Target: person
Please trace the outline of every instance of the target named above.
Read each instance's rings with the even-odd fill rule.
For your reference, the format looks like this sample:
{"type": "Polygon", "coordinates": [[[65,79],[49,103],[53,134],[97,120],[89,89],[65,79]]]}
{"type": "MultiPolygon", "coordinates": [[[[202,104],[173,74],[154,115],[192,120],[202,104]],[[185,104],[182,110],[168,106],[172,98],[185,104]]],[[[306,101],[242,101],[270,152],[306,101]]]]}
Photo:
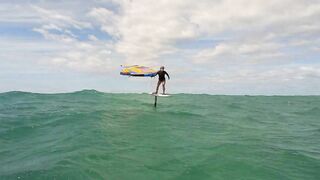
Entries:
{"type": "Polygon", "coordinates": [[[155,76],[158,75],[159,79],[157,84],[156,91],[154,94],[158,94],[159,87],[162,83],[163,90],[163,94],[165,94],[165,88],[166,80],[165,75],[169,76],[168,77],[169,80],[170,78],[169,74],[165,71],[163,70],[165,69],[164,66],[161,66],[160,69],[155,76]]]}

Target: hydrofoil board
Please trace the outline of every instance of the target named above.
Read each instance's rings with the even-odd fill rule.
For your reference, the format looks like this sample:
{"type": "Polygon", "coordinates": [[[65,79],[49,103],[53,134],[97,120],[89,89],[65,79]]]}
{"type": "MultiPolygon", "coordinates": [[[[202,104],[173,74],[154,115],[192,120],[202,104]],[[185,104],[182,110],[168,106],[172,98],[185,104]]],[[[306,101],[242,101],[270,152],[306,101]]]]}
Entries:
{"type": "Polygon", "coordinates": [[[148,93],[153,96],[164,97],[168,97],[172,95],[169,94],[161,94],[157,93],[159,94],[152,93],[148,93]]]}

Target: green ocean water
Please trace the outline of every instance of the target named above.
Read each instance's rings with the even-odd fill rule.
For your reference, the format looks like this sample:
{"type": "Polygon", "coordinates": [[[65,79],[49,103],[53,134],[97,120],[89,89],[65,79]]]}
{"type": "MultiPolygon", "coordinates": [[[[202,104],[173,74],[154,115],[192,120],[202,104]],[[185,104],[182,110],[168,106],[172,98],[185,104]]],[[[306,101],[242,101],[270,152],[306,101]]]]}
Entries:
{"type": "Polygon", "coordinates": [[[157,179],[179,179],[183,180],[192,179],[237,179],[250,180],[279,179],[316,180],[320,179],[320,96],[223,96],[180,94],[165,98],[158,98],[158,108],[153,108],[153,97],[147,94],[117,94],[103,93],[92,90],[86,90],[80,92],[61,94],[39,94],[18,92],[0,93],[0,179],[111,179],[122,180],[144,179],[148,180],[157,179]]]}

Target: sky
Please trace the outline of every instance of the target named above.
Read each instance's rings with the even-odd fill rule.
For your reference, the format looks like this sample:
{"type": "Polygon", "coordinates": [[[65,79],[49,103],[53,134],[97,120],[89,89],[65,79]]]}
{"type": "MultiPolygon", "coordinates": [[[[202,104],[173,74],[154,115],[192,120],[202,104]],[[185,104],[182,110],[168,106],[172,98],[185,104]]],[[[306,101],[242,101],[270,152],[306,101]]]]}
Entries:
{"type": "Polygon", "coordinates": [[[320,0],[196,0],[76,0],[0,0],[0,92],[15,91],[23,91],[47,93],[68,92],[90,89],[106,92],[150,92],[154,90],[157,78],[139,78],[120,76],[120,65],[146,65],[157,69],[164,64],[171,78],[167,83],[167,90],[171,93],[190,93],[250,95],[320,95],[320,0]]]}

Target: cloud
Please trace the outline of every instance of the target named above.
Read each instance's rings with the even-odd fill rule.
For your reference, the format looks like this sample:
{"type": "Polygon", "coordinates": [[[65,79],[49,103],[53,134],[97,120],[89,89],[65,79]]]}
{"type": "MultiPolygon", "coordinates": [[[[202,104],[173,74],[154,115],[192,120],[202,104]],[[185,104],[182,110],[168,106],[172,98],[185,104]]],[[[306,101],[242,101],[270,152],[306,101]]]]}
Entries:
{"type": "Polygon", "coordinates": [[[103,31],[115,37],[115,38],[119,36],[117,28],[117,22],[119,17],[112,11],[105,8],[94,8],[87,14],[90,18],[91,17],[97,21],[98,25],[100,25],[102,31],[103,31]]]}
{"type": "Polygon", "coordinates": [[[274,42],[252,41],[245,40],[247,41],[241,42],[242,41],[236,42],[226,42],[219,44],[213,48],[204,49],[200,51],[192,58],[195,63],[204,63],[222,61],[222,60],[229,61],[241,60],[243,63],[255,61],[255,62],[260,61],[274,59],[284,58],[287,56],[280,50],[283,46],[282,44],[274,42]]]}
{"type": "Polygon", "coordinates": [[[88,34],[88,39],[92,41],[98,41],[98,38],[95,36],[91,34],[89,36],[88,34]]]}
{"type": "MultiPolygon", "coordinates": [[[[312,4],[311,2],[307,3],[304,1],[279,1],[247,1],[246,0],[233,2],[229,1],[224,1],[216,6],[204,6],[202,10],[198,12],[195,10],[195,15],[191,18],[194,23],[207,25],[203,26],[199,26],[201,31],[214,35],[220,32],[227,33],[229,41],[222,42],[214,47],[201,50],[194,57],[194,61],[203,63],[221,60],[227,60],[242,59],[243,56],[246,59],[255,59],[259,61],[262,59],[267,59],[271,60],[275,58],[280,61],[284,59],[292,58],[293,52],[289,53],[284,51],[294,47],[289,42],[299,41],[309,39],[308,42],[314,41],[310,37],[314,38],[314,34],[319,33],[320,24],[315,21],[315,18],[320,18],[320,6],[312,4]],[[212,31],[209,30],[211,26],[212,31]],[[209,11],[211,7],[213,8],[209,11]]],[[[306,47],[300,47],[307,51],[306,47]]]]}
{"type": "Polygon", "coordinates": [[[70,28],[82,29],[97,26],[113,38],[114,51],[125,58],[128,63],[136,63],[153,64],[165,56],[186,52],[175,46],[178,41],[190,39],[207,39],[224,38],[228,40],[194,52],[193,58],[185,59],[190,62],[203,63],[217,60],[220,58],[232,60],[243,55],[247,59],[285,58],[286,54],[282,50],[291,46],[285,43],[289,40],[296,43],[303,37],[319,32],[319,24],[314,20],[320,17],[319,10],[320,6],[312,4],[316,1],[305,2],[296,0],[292,1],[264,1],[260,0],[252,2],[248,0],[230,1],[216,1],[202,0],[196,3],[190,0],[181,0],[173,1],[162,0],[155,2],[144,0],[138,1],[112,1],[120,7],[116,9],[110,9],[102,7],[94,7],[80,18],[87,21],[81,21],[53,10],[49,10],[36,6],[31,6],[47,24],[34,29],[46,38],[66,42],[74,41],[76,35],[71,34],[70,28]],[[60,35],[49,32],[53,29],[59,31],[60,35]]]}
{"type": "Polygon", "coordinates": [[[222,71],[213,71],[207,74],[195,77],[193,76],[173,80],[174,84],[171,83],[170,87],[175,90],[184,92],[199,93],[222,94],[235,94],[240,95],[247,94],[256,95],[254,94],[275,95],[295,95],[299,94],[302,95],[319,94],[320,86],[318,82],[320,77],[319,65],[316,66],[312,65],[299,66],[301,65],[292,65],[290,66],[280,66],[273,69],[266,68],[258,68],[250,69],[246,68],[244,69],[236,67],[231,67],[222,71]],[[187,83],[190,86],[186,86],[187,83]]]}
{"type": "Polygon", "coordinates": [[[181,2],[169,4],[164,1],[159,1],[155,3],[151,1],[122,1],[120,4],[120,11],[116,13],[110,10],[103,8],[95,8],[90,11],[89,15],[101,23],[101,29],[106,32],[112,35],[116,38],[115,49],[117,53],[122,54],[126,57],[128,62],[145,63],[150,63],[165,54],[175,53],[177,49],[173,46],[176,40],[195,37],[194,36],[196,26],[191,24],[179,13],[184,9],[179,7],[183,5],[181,2]]]}
{"type": "Polygon", "coordinates": [[[116,67],[112,65],[112,58],[111,51],[112,47],[108,43],[101,41],[95,36],[92,34],[87,35],[88,41],[84,41],[79,38],[75,33],[82,30],[88,29],[92,29],[93,25],[89,22],[80,21],[71,16],[69,16],[53,10],[49,10],[35,6],[31,7],[39,14],[40,18],[44,21],[41,26],[33,29],[36,32],[40,33],[45,39],[61,43],[67,45],[68,49],[57,52],[52,56],[46,58],[47,62],[41,64],[53,65],[57,67],[63,68],[67,68],[73,70],[84,72],[99,73],[106,73],[110,71],[116,67]]]}
{"type": "Polygon", "coordinates": [[[76,29],[80,30],[85,29],[92,28],[92,27],[91,23],[77,20],[70,16],[64,15],[58,12],[53,10],[49,10],[36,6],[32,5],[31,7],[38,15],[40,19],[42,19],[43,23],[42,23],[41,27],[37,27],[33,29],[34,31],[38,32],[43,35],[46,39],[60,41],[64,43],[66,43],[75,42],[77,37],[73,32],[72,34],[72,29],[76,29]]]}
{"type": "Polygon", "coordinates": [[[224,37],[229,42],[222,42],[214,47],[200,50],[193,55],[194,59],[189,59],[190,61],[199,62],[199,61],[206,62],[216,59],[223,54],[229,54],[228,59],[232,60],[239,56],[245,56],[250,59],[284,58],[285,54],[281,48],[289,48],[287,43],[284,39],[300,39],[309,34],[311,35],[319,31],[319,24],[314,20],[320,17],[319,10],[320,6],[313,4],[317,1],[278,1],[274,0],[268,1],[264,1],[260,0],[256,1],[243,0],[235,1],[228,0],[222,1],[201,0],[196,2],[189,0],[180,0],[174,1],[161,0],[156,2],[144,0],[137,1],[119,1],[119,11],[114,11],[103,8],[95,8],[90,11],[89,15],[101,23],[101,29],[117,38],[114,45],[116,52],[125,56],[128,62],[152,64],[167,55],[183,52],[175,46],[177,41],[191,39],[212,39],[224,37]]]}
{"type": "Polygon", "coordinates": [[[87,22],[84,22],[76,20],[73,18],[69,16],[64,15],[56,11],[52,10],[45,9],[37,6],[31,6],[38,14],[41,19],[45,22],[47,23],[50,22],[50,23],[60,27],[72,27],[78,29],[88,28],[92,28],[92,27],[91,23],[87,22]]]}
{"type": "MultiPolygon", "coordinates": [[[[148,0],[90,1],[81,0],[76,2],[67,2],[29,1],[21,3],[5,3],[0,8],[0,22],[4,26],[10,23],[22,25],[27,24],[29,28],[43,37],[39,47],[45,42],[54,46],[43,46],[50,48],[50,55],[45,55],[46,64],[77,71],[95,73],[112,73],[121,64],[141,64],[153,66],[164,64],[170,70],[174,71],[178,82],[185,82],[184,77],[193,77],[205,74],[204,78],[194,78],[200,87],[208,88],[206,81],[226,84],[245,81],[258,84],[262,81],[276,82],[281,79],[293,82],[312,80],[319,77],[317,72],[320,44],[319,34],[320,30],[320,7],[319,0],[272,0],[268,1],[262,0],[222,0],[178,0],[172,1],[166,0],[152,1],[148,0]]],[[[38,52],[34,49],[30,49],[35,53],[38,52]]]]}
{"type": "Polygon", "coordinates": [[[75,70],[79,71],[104,74],[116,69],[118,66],[113,63],[113,59],[111,51],[108,51],[107,44],[100,43],[94,42],[96,43],[81,43],[77,42],[77,44],[72,46],[72,48],[67,52],[62,52],[58,54],[53,58],[50,58],[49,64],[64,68],[65,67],[75,70]]]}

